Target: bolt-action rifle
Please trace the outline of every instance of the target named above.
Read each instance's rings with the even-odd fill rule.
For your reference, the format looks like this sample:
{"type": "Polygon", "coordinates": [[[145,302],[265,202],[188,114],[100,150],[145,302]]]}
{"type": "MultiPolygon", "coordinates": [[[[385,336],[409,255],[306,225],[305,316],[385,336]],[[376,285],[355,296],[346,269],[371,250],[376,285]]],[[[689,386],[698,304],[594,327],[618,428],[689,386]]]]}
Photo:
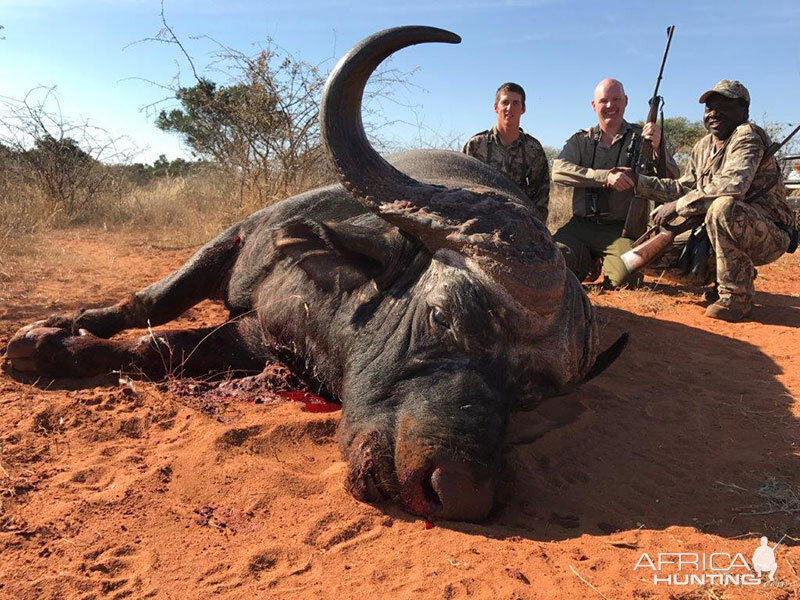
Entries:
{"type": "MultiPolygon", "coordinates": [[[[666,177],[666,167],[665,154],[663,150],[659,152],[658,160],[654,160],[652,142],[643,138],[639,144],[634,136],[627,151],[629,158],[629,164],[637,174],[651,175],[666,177]]],[[[622,233],[622,236],[631,239],[637,239],[644,233],[647,228],[649,205],[647,201],[634,196],[630,203],[622,233]]],[[[646,123],[656,123],[658,112],[663,103],[663,99],[659,94],[659,89],[671,42],[675,27],[672,25],[667,28],[667,41],[653,94],[649,101],[649,108],[646,123]]]]}

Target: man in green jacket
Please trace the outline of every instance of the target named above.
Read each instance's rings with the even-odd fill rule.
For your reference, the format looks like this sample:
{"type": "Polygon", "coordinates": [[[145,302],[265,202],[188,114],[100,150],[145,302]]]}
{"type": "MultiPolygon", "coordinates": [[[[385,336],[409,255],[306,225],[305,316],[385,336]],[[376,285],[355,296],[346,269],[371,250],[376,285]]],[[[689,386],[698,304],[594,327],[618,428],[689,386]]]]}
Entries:
{"type": "MultiPolygon", "coordinates": [[[[628,101],[622,83],[614,79],[605,79],[597,84],[591,105],[598,118],[598,125],[576,132],[566,143],[553,165],[553,181],[572,188],[572,219],[555,233],[554,238],[564,253],[567,265],[581,280],[585,279],[597,259],[601,258],[605,284],[615,288],[638,283],[641,276],[635,273],[630,275],[619,257],[631,248],[632,240],[622,236],[623,228],[631,201],[634,196],[634,183],[631,174],[623,172],[623,167],[629,165],[628,149],[634,136],[651,140],[655,153],[661,153],[661,130],[656,124],[647,124],[643,127],[626,122],[623,115],[628,101]]],[[[666,167],[668,175],[676,178],[680,172],[672,157],[665,152],[666,167]]]]}

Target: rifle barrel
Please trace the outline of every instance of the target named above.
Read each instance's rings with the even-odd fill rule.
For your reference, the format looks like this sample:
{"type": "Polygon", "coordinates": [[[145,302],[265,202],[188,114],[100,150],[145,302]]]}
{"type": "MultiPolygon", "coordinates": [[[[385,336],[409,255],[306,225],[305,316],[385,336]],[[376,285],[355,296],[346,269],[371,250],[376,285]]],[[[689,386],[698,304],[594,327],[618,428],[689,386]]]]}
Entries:
{"type": "Polygon", "coordinates": [[[780,539],[772,548],[773,552],[776,549],[787,536],[787,534],[784,534],[780,539]]]}
{"type": "Polygon", "coordinates": [[[784,146],[785,146],[800,129],[800,124],[781,142],[772,142],[767,148],[762,158],[762,162],[764,162],[774,155],[784,146]]]}
{"type": "Polygon", "coordinates": [[[780,143],[779,148],[783,146],[788,143],[791,139],[800,129],[800,125],[798,125],[784,140],[780,143]]]}
{"type": "Polygon", "coordinates": [[[659,88],[667,58],[671,42],[675,27],[674,25],[670,25],[667,29],[667,41],[664,53],[663,54],[662,61],[657,79],[655,89],[653,95],[653,99],[657,99],[659,88]]]}

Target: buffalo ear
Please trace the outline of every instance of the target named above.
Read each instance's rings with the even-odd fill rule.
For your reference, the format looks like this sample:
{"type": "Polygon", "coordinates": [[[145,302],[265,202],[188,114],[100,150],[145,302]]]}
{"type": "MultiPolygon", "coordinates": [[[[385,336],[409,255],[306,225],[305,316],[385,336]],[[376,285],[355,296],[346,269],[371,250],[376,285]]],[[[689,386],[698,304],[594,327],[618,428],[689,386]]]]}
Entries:
{"type": "Polygon", "coordinates": [[[324,291],[348,291],[360,286],[381,274],[396,254],[398,244],[394,236],[401,236],[398,232],[392,235],[367,227],[345,223],[324,223],[304,218],[295,218],[273,231],[273,240],[275,247],[280,253],[302,269],[324,291]]]}
{"type": "Polygon", "coordinates": [[[598,355],[593,365],[583,380],[583,382],[589,381],[600,374],[613,364],[623,351],[627,345],[629,338],[629,332],[624,332],[611,346],[598,355]]]}

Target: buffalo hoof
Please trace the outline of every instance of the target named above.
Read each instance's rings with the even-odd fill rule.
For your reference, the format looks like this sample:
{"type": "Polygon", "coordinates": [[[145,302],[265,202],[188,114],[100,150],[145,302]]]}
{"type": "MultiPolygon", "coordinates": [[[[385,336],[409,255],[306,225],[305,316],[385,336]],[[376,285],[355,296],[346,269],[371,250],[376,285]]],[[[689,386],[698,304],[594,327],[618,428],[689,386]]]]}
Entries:
{"type": "Polygon", "coordinates": [[[48,321],[38,321],[19,330],[12,338],[8,344],[6,358],[12,370],[25,374],[33,374],[51,377],[80,376],[85,375],[79,362],[79,357],[85,354],[87,350],[103,342],[84,330],[80,330],[77,335],[73,335],[70,329],[47,326],[48,321]]]}
{"type": "Polygon", "coordinates": [[[72,313],[64,314],[53,314],[47,318],[21,329],[19,333],[32,328],[41,327],[57,328],[66,330],[73,335],[79,335],[82,330],[101,338],[109,338],[126,327],[123,307],[126,303],[121,303],[110,307],[94,309],[80,309],[72,313]]]}

